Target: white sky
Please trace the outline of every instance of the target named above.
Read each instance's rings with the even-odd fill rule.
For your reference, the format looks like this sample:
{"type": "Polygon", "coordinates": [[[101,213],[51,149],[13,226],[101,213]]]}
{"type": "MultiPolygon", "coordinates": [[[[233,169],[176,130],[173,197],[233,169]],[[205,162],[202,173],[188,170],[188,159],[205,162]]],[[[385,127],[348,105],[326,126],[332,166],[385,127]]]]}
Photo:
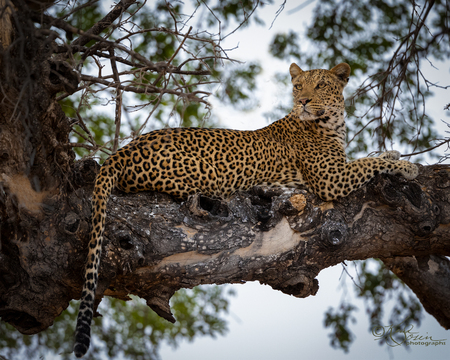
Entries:
{"type": "MultiPolygon", "coordinates": [[[[339,290],[341,273],[341,265],[322,271],[318,277],[320,287],[317,295],[302,299],[295,298],[256,283],[248,283],[244,285],[233,285],[238,297],[232,297],[229,321],[229,331],[226,336],[214,339],[207,337],[195,340],[192,344],[185,342],[175,350],[163,345],[160,353],[163,360],[194,359],[198,360],[253,359],[265,360],[330,359],[336,360],[346,358],[373,360],[386,359],[448,359],[450,348],[450,333],[443,329],[434,318],[426,314],[421,326],[413,330],[424,336],[431,336],[435,339],[448,339],[446,345],[433,347],[420,346],[412,347],[408,352],[404,346],[392,348],[379,346],[373,335],[367,330],[369,326],[362,301],[355,299],[353,303],[360,309],[356,314],[358,323],[351,328],[356,336],[348,354],[330,347],[328,335],[330,330],[323,327],[324,313],[328,308],[339,304],[342,294],[339,290]]],[[[243,31],[238,31],[223,44],[224,49],[240,46],[229,55],[233,58],[244,61],[261,60],[263,70],[257,95],[261,105],[258,109],[249,113],[240,112],[221,105],[218,101],[212,100],[215,112],[220,114],[221,126],[243,130],[255,129],[268,125],[262,114],[279,104],[281,98],[291,96],[290,89],[277,89],[272,75],[278,71],[288,71],[289,63],[271,59],[268,54],[268,44],[273,35],[278,31],[287,32],[292,29],[297,32],[302,32],[315,5],[314,2],[299,12],[289,15],[287,11],[301,4],[303,0],[291,1],[287,2],[286,9],[275,22],[273,28],[269,31],[269,27],[282,1],[278,0],[274,5],[266,6],[260,15],[267,22],[265,27],[253,26],[243,31]]],[[[427,105],[435,118],[450,121],[442,108],[450,101],[448,91],[436,91],[436,96],[427,105]]],[[[449,62],[443,64],[434,63],[438,70],[427,66],[425,70],[429,79],[443,85],[450,85],[449,62]]],[[[351,290],[351,281],[346,277],[347,286],[351,290]]],[[[441,125],[442,136],[447,128],[441,125]]],[[[302,67],[300,58],[298,64],[302,67]]]]}

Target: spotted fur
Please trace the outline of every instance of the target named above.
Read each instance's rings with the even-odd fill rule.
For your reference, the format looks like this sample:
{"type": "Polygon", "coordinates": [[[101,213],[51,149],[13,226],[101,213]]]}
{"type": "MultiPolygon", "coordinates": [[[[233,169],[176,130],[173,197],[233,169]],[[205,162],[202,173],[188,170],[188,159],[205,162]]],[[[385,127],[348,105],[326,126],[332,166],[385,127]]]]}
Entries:
{"type": "Polygon", "coordinates": [[[90,346],[90,326],[93,314],[107,204],[112,189],[116,187],[125,192],[136,192],[150,190],[165,192],[178,199],[185,199],[190,195],[198,192],[209,196],[226,198],[238,190],[245,190],[257,185],[284,186],[296,186],[305,185],[324,200],[329,201],[345,196],[362,186],[379,173],[401,174],[408,179],[414,179],[418,173],[417,167],[409,162],[399,160],[400,154],[395,151],[388,152],[377,158],[363,158],[348,163],[344,150],[345,140],[344,105],[343,90],[347,83],[350,72],[349,65],[342,63],[330,70],[319,70],[303,71],[294,63],[290,68],[293,86],[294,108],[287,116],[262,129],[254,131],[241,131],[220,129],[183,128],[159,130],[142,135],[119,150],[105,161],[97,177],[92,199],[92,230],[80,308],[78,316],[74,351],[77,357],[83,356],[90,346]]]}

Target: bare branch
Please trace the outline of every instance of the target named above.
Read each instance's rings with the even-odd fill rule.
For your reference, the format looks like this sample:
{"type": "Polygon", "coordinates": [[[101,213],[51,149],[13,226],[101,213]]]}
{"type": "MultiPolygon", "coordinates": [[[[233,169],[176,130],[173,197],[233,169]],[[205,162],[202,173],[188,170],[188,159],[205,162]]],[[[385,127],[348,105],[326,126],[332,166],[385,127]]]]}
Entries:
{"type": "Polygon", "coordinates": [[[162,89],[157,87],[150,84],[142,84],[143,87],[139,88],[132,86],[124,85],[120,84],[116,84],[116,82],[109,82],[101,78],[96,77],[87,75],[81,75],[81,79],[95,84],[100,84],[104,85],[108,87],[117,87],[122,90],[141,94],[160,93],[164,93],[171,94],[188,98],[193,101],[197,101],[205,104],[209,104],[207,101],[201,98],[197,97],[197,95],[202,94],[206,96],[210,95],[211,93],[203,91],[197,91],[190,93],[186,93],[174,90],[168,89],[162,89]]]}
{"type": "Polygon", "coordinates": [[[104,18],[97,23],[90,29],[84,33],[81,37],[77,39],[72,43],[72,47],[75,49],[79,46],[83,46],[87,43],[92,40],[92,35],[97,35],[107,28],[133,4],[137,1],[135,0],[122,0],[115,6],[111,12],[107,14],[104,18]]]}
{"type": "Polygon", "coordinates": [[[247,13],[243,21],[232,31],[226,35],[220,40],[222,40],[226,39],[226,38],[234,33],[241,27],[245,24],[255,11],[259,5],[261,1],[257,0],[255,5],[254,7],[248,15],[247,13]]]}
{"type": "MultiPolygon", "coordinates": [[[[192,29],[192,27],[190,27],[179,46],[171,57],[167,62],[167,65],[170,65],[174,58],[175,58],[179,51],[182,47],[190,33],[192,29]]],[[[157,78],[153,83],[154,86],[156,86],[160,80],[164,73],[162,71],[157,78]]]]}
{"type": "MultiPolygon", "coordinates": [[[[426,27],[425,22],[429,17],[435,1],[426,1],[426,6],[422,7],[420,14],[417,10],[419,6],[414,2],[412,12],[412,19],[409,25],[409,31],[407,35],[402,38],[390,59],[385,70],[372,76],[359,87],[350,101],[373,91],[377,99],[364,115],[377,108],[378,113],[376,117],[370,121],[372,122],[376,119],[379,123],[377,127],[379,144],[379,149],[387,149],[386,143],[387,135],[392,133],[398,110],[397,104],[401,102],[400,96],[402,93],[402,84],[411,93],[410,97],[414,103],[414,118],[417,119],[417,134],[420,135],[422,120],[425,115],[425,97],[420,88],[421,81],[420,76],[422,75],[419,69],[415,76],[416,85],[413,89],[410,84],[406,82],[408,76],[408,64],[413,62],[416,68],[420,69],[420,57],[425,55],[420,51],[421,47],[417,43],[421,30],[426,27]],[[420,107],[416,99],[418,95],[421,97],[420,107]]],[[[438,37],[434,37],[431,41],[433,41],[444,34],[440,34],[438,37]]],[[[425,78],[425,84],[428,84],[425,78]]]]}
{"type": "MultiPolygon", "coordinates": [[[[112,152],[114,153],[118,150],[120,131],[121,120],[122,98],[122,91],[116,86],[116,95],[115,118],[115,134],[112,152]]],[[[118,84],[120,84],[120,79],[117,68],[116,62],[114,58],[114,50],[110,48],[111,62],[111,67],[113,71],[113,75],[114,81],[118,84]]]]}
{"type": "Polygon", "coordinates": [[[90,145],[82,143],[69,143],[65,145],[67,146],[65,147],[71,147],[69,148],[75,147],[79,147],[87,149],[91,151],[93,155],[95,152],[100,151],[104,153],[109,156],[110,154],[111,156],[111,152],[110,152],[102,147],[101,147],[94,145],[90,145]]]}
{"type": "MultiPolygon", "coordinates": [[[[207,76],[213,73],[209,70],[203,70],[195,71],[181,70],[181,66],[176,67],[172,66],[165,70],[166,71],[175,74],[186,75],[203,76],[207,76]]],[[[159,68],[155,66],[150,66],[132,62],[119,56],[114,55],[114,60],[117,62],[140,69],[139,71],[147,71],[145,70],[159,71],[159,68]]],[[[93,55],[103,58],[111,59],[112,58],[110,54],[98,51],[90,53],[93,55]]],[[[130,71],[128,72],[122,72],[118,74],[120,75],[127,74],[131,74],[136,71],[130,71]]],[[[191,60],[197,60],[196,58],[191,60]]]]}
{"type": "Polygon", "coordinates": [[[432,147],[428,148],[425,150],[408,154],[404,154],[400,156],[402,157],[408,157],[417,155],[429,152],[443,145],[448,144],[450,143],[450,139],[447,139],[443,141],[432,147]]]}

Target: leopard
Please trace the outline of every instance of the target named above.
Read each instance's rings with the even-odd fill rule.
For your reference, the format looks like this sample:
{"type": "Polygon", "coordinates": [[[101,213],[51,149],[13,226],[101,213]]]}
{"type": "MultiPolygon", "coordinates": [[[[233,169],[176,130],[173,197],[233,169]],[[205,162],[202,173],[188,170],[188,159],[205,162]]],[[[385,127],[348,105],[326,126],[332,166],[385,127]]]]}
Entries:
{"type": "Polygon", "coordinates": [[[365,185],[378,174],[384,173],[401,175],[408,180],[413,180],[418,174],[418,167],[409,161],[401,160],[399,151],[388,151],[377,157],[367,157],[349,161],[345,152],[346,125],[345,120],[344,87],[348,84],[351,68],[347,63],[341,63],[329,70],[317,69],[304,71],[294,62],[290,67],[294,105],[290,113],[283,118],[261,129],[249,131],[209,128],[168,128],[157,130],[141,135],[118,150],[104,162],[96,178],[92,198],[92,227],[80,305],[76,327],[74,352],[77,357],[81,357],[88,351],[103,240],[107,203],[112,190],[116,188],[126,193],[145,191],[165,192],[177,200],[185,201],[190,195],[200,193],[205,196],[226,199],[238,191],[248,190],[255,186],[306,187],[324,201],[332,201],[346,196],[365,185]]]}

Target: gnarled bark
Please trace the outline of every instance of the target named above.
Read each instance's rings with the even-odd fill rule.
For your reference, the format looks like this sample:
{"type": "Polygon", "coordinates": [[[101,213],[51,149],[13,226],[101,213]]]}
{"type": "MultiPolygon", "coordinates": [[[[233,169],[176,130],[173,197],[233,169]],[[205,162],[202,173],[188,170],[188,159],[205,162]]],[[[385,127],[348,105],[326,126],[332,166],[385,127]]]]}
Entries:
{"type": "MultiPolygon", "coordinates": [[[[134,294],[146,299],[148,304],[160,315],[173,322],[168,301],[176,290],[203,284],[237,283],[257,280],[285,293],[300,297],[314,295],[318,290],[317,274],[323,269],[346,260],[380,258],[412,288],[428,311],[447,329],[449,322],[448,279],[441,274],[449,271],[449,263],[443,256],[450,255],[449,229],[450,205],[447,199],[450,194],[449,168],[445,166],[423,166],[417,180],[410,182],[395,176],[379,176],[366,187],[339,201],[325,203],[306,191],[256,188],[248,193],[239,193],[225,202],[196,195],[180,205],[164,194],[150,192],[134,194],[113,193],[109,202],[98,294],[98,301],[104,295],[127,299],[128,294],[134,294]]],[[[29,225],[27,234],[2,231],[0,312],[3,320],[8,321],[25,334],[36,333],[51,325],[55,317],[67,307],[69,301],[80,296],[83,270],[89,237],[90,196],[97,163],[89,160],[76,163],[73,174],[72,191],[47,199],[39,221],[26,209],[21,210],[29,225]]]]}

